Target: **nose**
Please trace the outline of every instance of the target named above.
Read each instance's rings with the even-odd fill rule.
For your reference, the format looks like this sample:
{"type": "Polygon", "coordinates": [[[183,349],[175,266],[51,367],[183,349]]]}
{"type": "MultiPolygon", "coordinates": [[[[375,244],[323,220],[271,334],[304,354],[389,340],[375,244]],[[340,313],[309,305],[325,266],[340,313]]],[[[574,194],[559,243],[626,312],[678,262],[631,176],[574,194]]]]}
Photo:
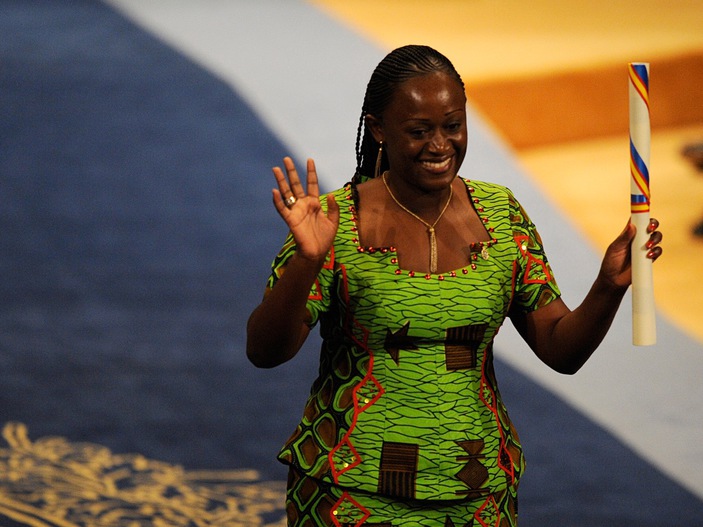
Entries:
{"type": "Polygon", "coordinates": [[[450,142],[448,137],[441,130],[437,130],[433,135],[431,139],[429,147],[431,152],[438,153],[443,153],[450,149],[450,142]]]}

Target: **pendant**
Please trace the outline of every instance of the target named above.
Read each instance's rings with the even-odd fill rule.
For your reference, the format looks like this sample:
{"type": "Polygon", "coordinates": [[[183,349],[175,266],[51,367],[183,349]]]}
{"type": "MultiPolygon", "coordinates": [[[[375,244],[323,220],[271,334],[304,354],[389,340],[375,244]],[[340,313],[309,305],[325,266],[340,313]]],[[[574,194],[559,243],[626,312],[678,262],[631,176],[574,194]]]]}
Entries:
{"type": "Polygon", "coordinates": [[[428,231],[430,242],[430,273],[437,273],[437,248],[436,237],[434,228],[431,225],[428,229],[428,231]]]}
{"type": "Polygon", "coordinates": [[[486,246],[483,246],[481,252],[481,256],[484,260],[488,260],[490,256],[489,254],[486,246]]]}

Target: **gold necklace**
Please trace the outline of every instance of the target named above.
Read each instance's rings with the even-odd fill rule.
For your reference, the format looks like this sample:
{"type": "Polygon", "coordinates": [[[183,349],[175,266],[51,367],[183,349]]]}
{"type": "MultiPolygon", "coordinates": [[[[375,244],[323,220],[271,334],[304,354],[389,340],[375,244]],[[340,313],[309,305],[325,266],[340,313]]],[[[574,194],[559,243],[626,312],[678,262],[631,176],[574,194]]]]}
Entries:
{"type": "Polygon", "coordinates": [[[430,273],[437,273],[437,247],[435,231],[435,227],[446,211],[453,196],[453,188],[450,183],[450,188],[449,197],[442,210],[439,214],[435,221],[431,224],[426,221],[403,205],[394,195],[389,186],[386,180],[388,172],[384,172],[381,178],[392,200],[403,210],[421,222],[426,226],[430,241],[430,273]]]}

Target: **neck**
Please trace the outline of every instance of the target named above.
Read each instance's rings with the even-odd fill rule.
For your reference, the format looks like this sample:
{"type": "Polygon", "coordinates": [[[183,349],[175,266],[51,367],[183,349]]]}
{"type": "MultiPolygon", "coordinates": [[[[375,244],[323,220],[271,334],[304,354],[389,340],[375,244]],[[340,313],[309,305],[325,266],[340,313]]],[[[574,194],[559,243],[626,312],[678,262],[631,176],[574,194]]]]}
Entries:
{"type": "Polygon", "coordinates": [[[427,229],[430,245],[430,261],[429,268],[431,273],[437,272],[438,253],[435,227],[439,222],[447,209],[453,196],[453,191],[450,185],[448,196],[441,210],[431,222],[424,219],[418,214],[407,208],[404,204],[400,202],[391,189],[386,180],[387,173],[383,173],[382,180],[392,200],[402,209],[423,224],[427,229]]]}
{"type": "Polygon", "coordinates": [[[398,186],[398,180],[392,177],[391,172],[385,172],[382,177],[383,181],[388,189],[391,198],[405,210],[409,210],[432,223],[439,213],[446,205],[452,191],[452,183],[446,187],[436,190],[424,190],[417,187],[405,184],[402,181],[398,186]]]}

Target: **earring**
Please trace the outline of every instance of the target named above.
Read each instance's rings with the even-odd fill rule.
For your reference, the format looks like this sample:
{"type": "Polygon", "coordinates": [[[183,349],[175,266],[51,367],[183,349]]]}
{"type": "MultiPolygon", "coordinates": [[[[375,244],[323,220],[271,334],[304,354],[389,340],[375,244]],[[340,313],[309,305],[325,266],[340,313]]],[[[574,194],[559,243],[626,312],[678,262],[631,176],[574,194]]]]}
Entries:
{"type": "Polygon", "coordinates": [[[380,174],[380,170],[382,161],[383,147],[383,141],[379,141],[379,148],[376,161],[374,174],[374,178],[377,178],[380,174]]]}

